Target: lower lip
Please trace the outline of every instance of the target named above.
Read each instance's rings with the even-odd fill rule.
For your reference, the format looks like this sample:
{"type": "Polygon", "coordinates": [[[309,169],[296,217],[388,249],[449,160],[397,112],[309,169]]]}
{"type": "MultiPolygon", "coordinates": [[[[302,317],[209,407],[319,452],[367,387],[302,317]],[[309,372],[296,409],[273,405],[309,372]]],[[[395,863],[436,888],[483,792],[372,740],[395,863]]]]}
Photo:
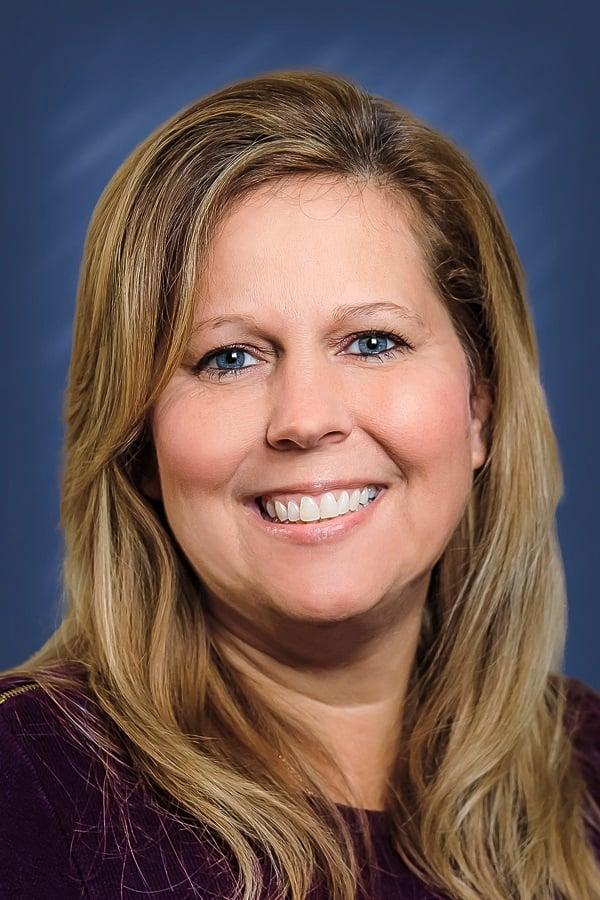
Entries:
{"type": "Polygon", "coordinates": [[[388,489],[382,488],[376,498],[365,506],[361,506],[358,510],[332,519],[326,519],[315,522],[289,524],[267,520],[263,518],[258,503],[251,499],[243,503],[245,509],[249,512],[251,521],[273,536],[289,542],[303,544],[317,544],[325,542],[329,543],[343,538],[355,529],[368,522],[374,511],[380,504],[388,489]]]}

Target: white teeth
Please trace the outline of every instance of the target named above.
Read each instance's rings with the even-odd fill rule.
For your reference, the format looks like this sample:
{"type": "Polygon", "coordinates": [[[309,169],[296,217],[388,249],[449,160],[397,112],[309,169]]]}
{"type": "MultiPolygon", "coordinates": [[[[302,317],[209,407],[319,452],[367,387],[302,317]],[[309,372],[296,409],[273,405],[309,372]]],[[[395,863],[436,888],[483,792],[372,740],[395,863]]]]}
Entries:
{"type": "Polygon", "coordinates": [[[339,500],[337,501],[338,511],[339,515],[344,515],[349,509],[349,497],[348,493],[345,489],[341,494],[339,500]]]}
{"type": "MultiPolygon", "coordinates": [[[[305,496],[302,496],[300,504],[300,520],[304,522],[317,521],[320,517],[319,507],[313,498],[305,496]]],[[[278,515],[281,521],[281,516],[278,510],[278,515]]]]}
{"type": "Polygon", "coordinates": [[[338,515],[338,504],[333,493],[327,491],[322,498],[319,507],[321,519],[326,518],[332,518],[338,515]]]}
{"type": "Polygon", "coordinates": [[[307,496],[302,497],[299,504],[292,500],[285,504],[279,500],[268,500],[263,506],[270,517],[281,522],[311,522],[333,518],[355,511],[361,506],[365,506],[378,495],[379,489],[373,486],[368,486],[362,489],[356,489],[349,495],[347,490],[342,491],[338,500],[332,492],[328,492],[322,495],[319,503],[315,498],[307,496]]]}
{"type": "Polygon", "coordinates": [[[350,510],[355,511],[357,510],[360,504],[360,499],[361,493],[360,489],[355,489],[350,496],[349,501],[349,506],[350,510]]]}
{"type": "Polygon", "coordinates": [[[287,518],[287,511],[286,506],[282,503],[276,499],[275,504],[275,508],[277,517],[282,521],[287,518]]]}

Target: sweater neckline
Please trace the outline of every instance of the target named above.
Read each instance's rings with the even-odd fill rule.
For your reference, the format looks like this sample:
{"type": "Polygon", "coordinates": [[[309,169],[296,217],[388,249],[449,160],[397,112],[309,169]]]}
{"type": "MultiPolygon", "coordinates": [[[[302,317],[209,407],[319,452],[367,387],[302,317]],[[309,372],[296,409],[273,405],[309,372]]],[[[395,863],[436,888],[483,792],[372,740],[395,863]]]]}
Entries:
{"type": "Polygon", "coordinates": [[[365,814],[371,830],[375,834],[382,834],[388,831],[390,825],[391,817],[388,810],[378,810],[365,808],[361,809],[336,802],[336,806],[346,818],[356,819],[361,811],[365,814]]]}

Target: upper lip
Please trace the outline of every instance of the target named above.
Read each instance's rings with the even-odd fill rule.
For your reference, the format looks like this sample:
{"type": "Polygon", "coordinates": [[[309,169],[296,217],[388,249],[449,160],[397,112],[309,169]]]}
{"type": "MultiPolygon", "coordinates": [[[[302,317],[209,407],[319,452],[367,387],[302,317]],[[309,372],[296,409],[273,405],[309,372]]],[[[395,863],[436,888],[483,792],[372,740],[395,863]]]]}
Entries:
{"type": "Polygon", "coordinates": [[[331,480],[324,479],[271,487],[262,491],[257,494],[253,494],[251,499],[257,499],[266,495],[301,493],[308,494],[318,494],[339,489],[361,487],[370,485],[385,486],[380,480],[366,477],[359,478],[340,480],[341,479],[331,480]]]}

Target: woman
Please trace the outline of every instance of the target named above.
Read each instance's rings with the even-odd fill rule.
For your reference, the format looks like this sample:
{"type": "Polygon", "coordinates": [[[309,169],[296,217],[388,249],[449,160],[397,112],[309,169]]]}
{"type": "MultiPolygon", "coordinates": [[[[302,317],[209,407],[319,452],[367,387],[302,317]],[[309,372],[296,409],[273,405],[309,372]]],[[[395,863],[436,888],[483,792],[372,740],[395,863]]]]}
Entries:
{"type": "Polygon", "coordinates": [[[235,83],[190,105],[149,136],[118,169],[94,211],[84,250],[65,412],[66,448],[61,512],[66,544],[64,617],[53,637],[23,665],[3,673],[0,707],[4,810],[0,856],[5,896],[34,898],[179,897],[307,898],[430,897],[592,900],[600,895],[600,697],[589,686],[560,674],[565,640],[565,589],[554,518],[563,487],[557,447],[539,375],[537,347],[518,256],[492,197],[469,161],[452,143],[394,104],[328,73],[284,71],[235,83]]]}

